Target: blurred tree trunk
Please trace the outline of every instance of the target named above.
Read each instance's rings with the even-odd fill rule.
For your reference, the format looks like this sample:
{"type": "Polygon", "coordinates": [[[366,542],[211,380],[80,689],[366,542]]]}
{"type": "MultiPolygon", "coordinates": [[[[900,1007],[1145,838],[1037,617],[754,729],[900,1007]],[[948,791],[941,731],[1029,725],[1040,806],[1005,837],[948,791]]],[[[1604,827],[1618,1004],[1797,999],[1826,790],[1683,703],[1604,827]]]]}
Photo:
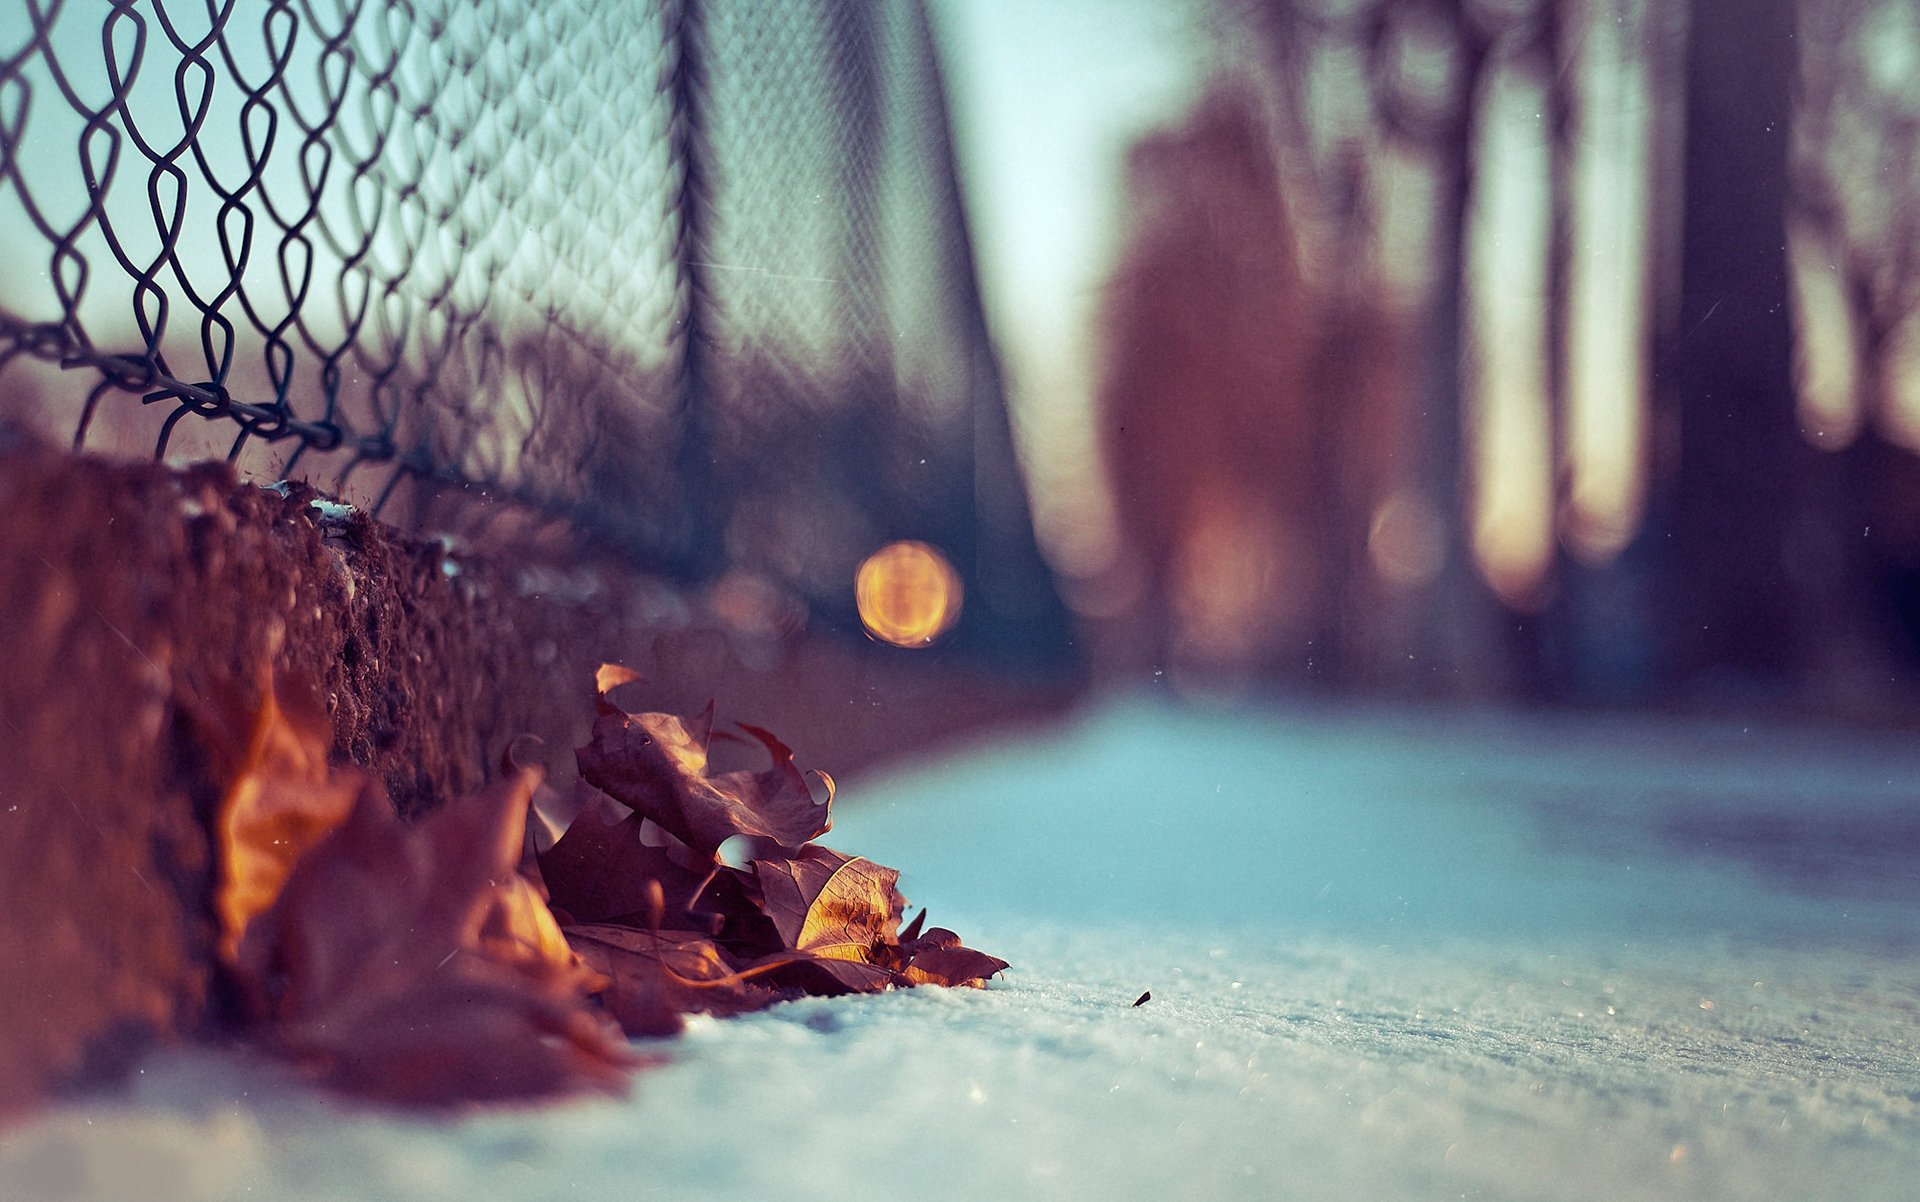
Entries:
{"type": "Polygon", "coordinates": [[[1570,333],[1576,155],[1579,120],[1578,79],[1585,7],[1579,0],[1547,0],[1528,56],[1540,77],[1548,150],[1547,186],[1549,213],[1545,305],[1542,315],[1547,381],[1547,446],[1551,476],[1548,500],[1555,536],[1541,589],[1544,603],[1536,612],[1515,615],[1504,627],[1517,695],[1526,702],[1563,700],[1573,687],[1566,670],[1572,606],[1568,594],[1585,583],[1573,569],[1557,536],[1568,501],[1569,452],[1570,333]]]}
{"type": "MultiPolygon", "coordinates": [[[[1795,115],[1798,155],[1791,219],[1798,250],[1831,273],[1845,309],[1858,428],[1841,451],[1813,456],[1805,484],[1806,530],[1794,560],[1811,644],[1807,648],[1813,697],[1824,709],[1855,717],[1915,712],[1920,702],[1920,459],[1903,442],[1901,334],[1920,306],[1920,113],[1910,82],[1884,56],[1896,0],[1823,0],[1800,12],[1801,79],[1795,115]]],[[[1808,348],[1829,358],[1839,351],[1831,343],[1808,348]]]]}
{"type": "Polygon", "coordinates": [[[1478,163],[1480,102],[1491,46],[1460,3],[1446,7],[1457,38],[1455,92],[1433,143],[1436,188],[1434,292],[1422,350],[1423,459],[1416,471],[1420,489],[1444,518],[1446,537],[1444,565],[1430,587],[1416,659],[1412,663],[1415,691],[1431,695],[1463,696],[1505,691],[1509,684],[1504,641],[1497,637],[1500,605],[1476,571],[1471,543],[1471,521],[1467,507],[1469,464],[1464,428],[1463,363],[1467,274],[1467,223],[1478,163]]]}
{"type": "Polygon", "coordinates": [[[1790,687],[1801,657],[1786,556],[1797,461],[1807,453],[1796,432],[1785,228],[1791,101],[1796,59],[1793,0],[1692,0],[1687,59],[1680,305],[1668,357],[1679,422],[1678,461],[1656,535],[1664,556],[1668,685],[1682,692],[1724,688],[1779,693],[1790,687]]]}

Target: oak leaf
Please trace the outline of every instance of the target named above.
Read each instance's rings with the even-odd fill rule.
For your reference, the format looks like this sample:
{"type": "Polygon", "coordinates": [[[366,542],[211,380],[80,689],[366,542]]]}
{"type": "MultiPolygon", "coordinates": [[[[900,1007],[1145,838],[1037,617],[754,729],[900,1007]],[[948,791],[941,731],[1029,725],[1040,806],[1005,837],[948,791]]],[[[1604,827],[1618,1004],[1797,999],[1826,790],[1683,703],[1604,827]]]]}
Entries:
{"type": "Polygon", "coordinates": [[[861,992],[885,987],[892,978],[886,967],[875,963],[876,950],[893,941],[905,903],[897,889],[898,872],[860,857],[850,857],[824,847],[810,846],[791,857],[751,862],[759,888],[760,908],[776,929],[786,949],[806,955],[813,967],[847,989],[861,992]]]}
{"type": "Polygon", "coordinates": [[[703,1012],[723,1016],[757,1010],[780,998],[778,990],[739,971],[735,962],[714,940],[692,931],[642,930],[620,925],[591,924],[567,927],[566,934],[584,963],[610,980],[602,998],[610,1014],[630,1034],[638,1036],[669,1035],[680,1030],[682,1014],[703,1012]]]}
{"type": "Polygon", "coordinates": [[[616,1034],[584,1004],[588,993],[606,983],[577,960],[539,896],[513,869],[524,842],[524,817],[538,774],[523,770],[465,800],[447,804],[413,827],[402,826],[376,781],[363,782],[350,815],[296,863],[275,903],[246,930],[235,966],[243,997],[272,1045],[337,1085],[387,1100],[442,1103],[618,1087],[632,1058],[616,1034]]]}
{"type": "Polygon", "coordinates": [[[484,960],[463,958],[429,977],[417,978],[384,992],[345,996],[307,1019],[278,1025],[267,1034],[267,1045],[304,1067],[322,1083],[374,1100],[417,1106],[439,1106],[595,1092],[622,1093],[630,1070],[649,1062],[633,1054],[617,1031],[570,992],[532,987],[524,976],[484,960]]]}
{"type": "Polygon", "coordinates": [[[1009,965],[1005,960],[965,947],[957,934],[945,928],[934,927],[921,934],[919,928],[926,915],[922,910],[908,931],[903,931],[897,943],[882,950],[878,960],[910,985],[979,986],[1009,965]]]}
{"type": "Polygon", "coordinates": [[[607,698],[610,689],[633,678],[627,670],[604,664],[597,677],[596,716],[588,743],[575,752],[582,777],[620,803],[652,821],[706,859],[717,859],[721,845],[735,836],[767,840],[781,847],[797,848],[829,830],[833,780],[820,772],[827,795],[816,800],[790,749],[765,730],[743,724],[741,728],[764,746],[773,760],[769,770],[708,775],[713,706],[691,720],[664,713],[627,713],[607,698]]]}
{"type": "Polygon", "coordinates": [[[241,749],[227,744],[227,732],[244,724],[230,715],[207,724],[216,759],[233,761],[221,766],[228,782],[216,810],[215,836],[219,846],[220,871],[214,901],[219,927],[219,951],[223,960],[232,964],[248,924],[274,902],[298,858],[347,817],[359,790],[358,782],[350,778],[330,779],[328,769],[329,734],[326,716],[317,699],[284,681],[276,685],[270,676],[261,685],[262,696],[241,749]]]}
{"type": "Polygon", "coordinates": [[[878,942],[895,936],[905,901],[897,890],[898,872],[860,857],[851,857],[821,846],[809,846],[793,857],[752,862],[762,899],[762,907],[788,948],[848,959],[859,957],[878,942]]]}
{"type": "Polygon", "coordinates": [[[719,913],[701,907],[701,895],[714,882],[715,871],[710,864],[704,872],[696,872],[662,844],[649,843],[644,836],[645,819],[632,811],[622,815],[604,799],[581,810],[554,845],[538,858],[539,870],[553,907],[565,914],[571,923],[589,924],[625,919],[632,925],[646,925],[652,887],[657,885],[664,899],[662,909],[675,926],[682,916],[700,915],[698,925],[713,926],[719,913]]]}

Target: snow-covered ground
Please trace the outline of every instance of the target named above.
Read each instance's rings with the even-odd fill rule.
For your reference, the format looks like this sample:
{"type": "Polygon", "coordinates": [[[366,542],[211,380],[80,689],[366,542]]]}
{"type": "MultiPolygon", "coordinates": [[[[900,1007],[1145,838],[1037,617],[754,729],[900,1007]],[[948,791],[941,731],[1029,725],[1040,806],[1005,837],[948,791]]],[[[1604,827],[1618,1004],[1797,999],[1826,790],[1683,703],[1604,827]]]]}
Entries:
{"type": "Polygon", "coordinates": [[[727,1023],[698,1022],[626,1098],[436,1122],[371,1113],[289,1085],[266,1067],[203,1051],[153,1059],[126,1096],[76,1103],[0,1135],[0,1199],[71,1197],[186,1199],[797,1198],[1650,1198],[1913,1199],[1920,1186],[1920,740],[1625,721],[1176,709],[1122,701],[1072,726],[848,790],[828,844],[904,868],[908,897],[1014,966],[994,988],[804,1001],[727,1023]]]}

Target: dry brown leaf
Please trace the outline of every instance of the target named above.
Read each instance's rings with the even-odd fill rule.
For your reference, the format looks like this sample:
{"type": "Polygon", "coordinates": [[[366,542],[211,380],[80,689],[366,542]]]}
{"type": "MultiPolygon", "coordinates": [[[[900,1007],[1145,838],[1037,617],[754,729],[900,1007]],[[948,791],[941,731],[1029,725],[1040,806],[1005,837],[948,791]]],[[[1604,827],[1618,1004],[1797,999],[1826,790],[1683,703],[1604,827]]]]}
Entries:
{"type": "Polygon", "coordinates": [[[331,739],[324,710],[316,699],[283,682],[277,688],[270,679],[262,685],[262,699],[252,719],[244,750],[227,771],[230,778],[216,812],[220,874],[215,896],[220,956],[231,965],[248,924],[274,902],[298,858],[347,817],[360,785],[353,779],[330,780],[327,759],[331,739]]]}
{"type": "MultiPolygon", "coordinates": [[[[577,962],[557,920],[531,881],[515,873],[494,888],[477,936],[477,948],[487,959],[513,967],[529,975],[566,974],[577,962]]],[[[601,987],[601,983],[589,983],[589,993],[601,987]]]]}
{"type": "Polygon", "coordinates": [[[703,1012],[723,1016],[760,1009],[782,996],[776,988],[739,971],[730,957],[711,939],[692,932],[641,930],[622,925],[593,924],[567,927],[566,934],[585,963],[611,980],[603,999],[610,1013],[630,1035],[643,1036],[668,1035],[680,1030],[682,1014],[703,1012]]]}
{"type": "Polygon", "coordinates": [[[552,905],[575,923],[595,923],[624,919],[631,925],[646,925],[650,885],[660,886],[669,925],[680,925],[679,916],[694,912],[701,894],[714,875],[711,867],[697,873],[675,858],[665,846],[652,846],[642,839],[643,818],[638,813],[622,812],[602,797],[600,804],[585,807],[550,850],[539,857],[539,868],[552,905]]]}
{"type": "Polygon", "coordinates": [[[850,857],[824,847],[810,846],[791,858],[753,861],[752,867],[761,889],[762,909],[778,931],[786,948],[832,959],[867,960],[874,946],[894,938],[905,903],[897,889],[898,872],[860,857],[850,857]]]}
{"type": "Polygon", "coordinates": [[[268,1041],[326,1084],[375,1100],[418,1106],[443,1106],[594,1091],[616,1093],[624,1090],[630,1070],[644,1063],[602,1017],[582,1006],[577,996],[529,988],[525,975],[475,958],[431,976],[415,979],[389,991],[340,999],[324,1013],[277,1026],[268,1041]]]}
{"type": "MultiPolygon", "coordinates": [[[[708,776],[708,747],[712,725],[712,706],[691,721],[663,713],[627,713],[611,702],[603,686],[596,696],[597,715],[588,744],[575,752],[582,777],[617,801],[655,823],[706,859],[715,858],[722,843],[735,836],[768,840],[782,847],[797,848],[829,829],[832,781],[825,777],[826,800],[816,800],[787,747],[762,730],[742,727],[768,749],[773,761],[769,770],[708,776]]],[[[598,680],[603,685],[626,670],[603,664],[598,680]]]]}
{"type": "MultiPolygon", "coordinates": [[[[823,847],[809,846],[793,857],[753,861],[752,868],[760,888],[759,908],[771,922],[795,967],[780,976],[812,992],[870,992],[894,984],[896,976],[876,959],[878,951],[893,941],[905,902],[896,888],[898,872],[859,857],[849,857],[823,847]]],[[[755,963],[770,964],[781,958],[777,951],[755,963]]]]}
{"type": "MultiPolygon", "coordinates": [[[[1007,961],[963,946],[957,933],[936,926],[920,936],[916,930],[912,938],[904,936],[897,945],[883,950],[879,959],[912,985],[937,985],[951,987],[982,986],[987,979],[1009,966],[1007,961]]],[[[916,920],[915,928],[924,917],[924,910],[916,920]]]]}
{"type": "Polygon", "coordinates": [[[596,693],[604,697],[614,689],[624,684],[640,682],[644,679],[640,673],[626,666],[610,663],[602,663],[596,671],[596,693]]]}
{"type": "Polygon", "coordinates": [[[622,1040],[584,1004],[588,992],[606,983],[577,960],[536,891],[514,871],[537,773],[525,769],[470,798],[448,804],[411,829],[399,823],[377,782],[364,782],[349,817],[296,863],[278,900],[246,931],[235,975],[269,1042],[336,1085],[390,1100],[443,1103],[610,1087],[631,1060],[622,1040]]]}

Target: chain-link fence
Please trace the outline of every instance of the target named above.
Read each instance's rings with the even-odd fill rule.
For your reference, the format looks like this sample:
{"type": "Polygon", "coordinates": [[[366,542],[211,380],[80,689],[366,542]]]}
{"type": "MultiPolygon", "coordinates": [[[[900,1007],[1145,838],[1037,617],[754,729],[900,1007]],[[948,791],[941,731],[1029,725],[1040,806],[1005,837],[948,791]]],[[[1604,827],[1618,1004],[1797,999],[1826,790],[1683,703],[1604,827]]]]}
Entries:
{"type": "Polygon", "coordinates": [[[258,475],[307,474],[368,502],[454,490],[558,515],[652,567],[695,579],[742,567],[797,590],[823,612],[845,616],[858,558],[889,538],[920,537],[946,548],[967,579],[973,638],[1015,645],[1058,638],[1060,614],[1034,551],[974,284],[934,46],[919,4],[775,0],[0,0],[0,393],[10,410],[89,448],[232,458],[258,475]]]}

